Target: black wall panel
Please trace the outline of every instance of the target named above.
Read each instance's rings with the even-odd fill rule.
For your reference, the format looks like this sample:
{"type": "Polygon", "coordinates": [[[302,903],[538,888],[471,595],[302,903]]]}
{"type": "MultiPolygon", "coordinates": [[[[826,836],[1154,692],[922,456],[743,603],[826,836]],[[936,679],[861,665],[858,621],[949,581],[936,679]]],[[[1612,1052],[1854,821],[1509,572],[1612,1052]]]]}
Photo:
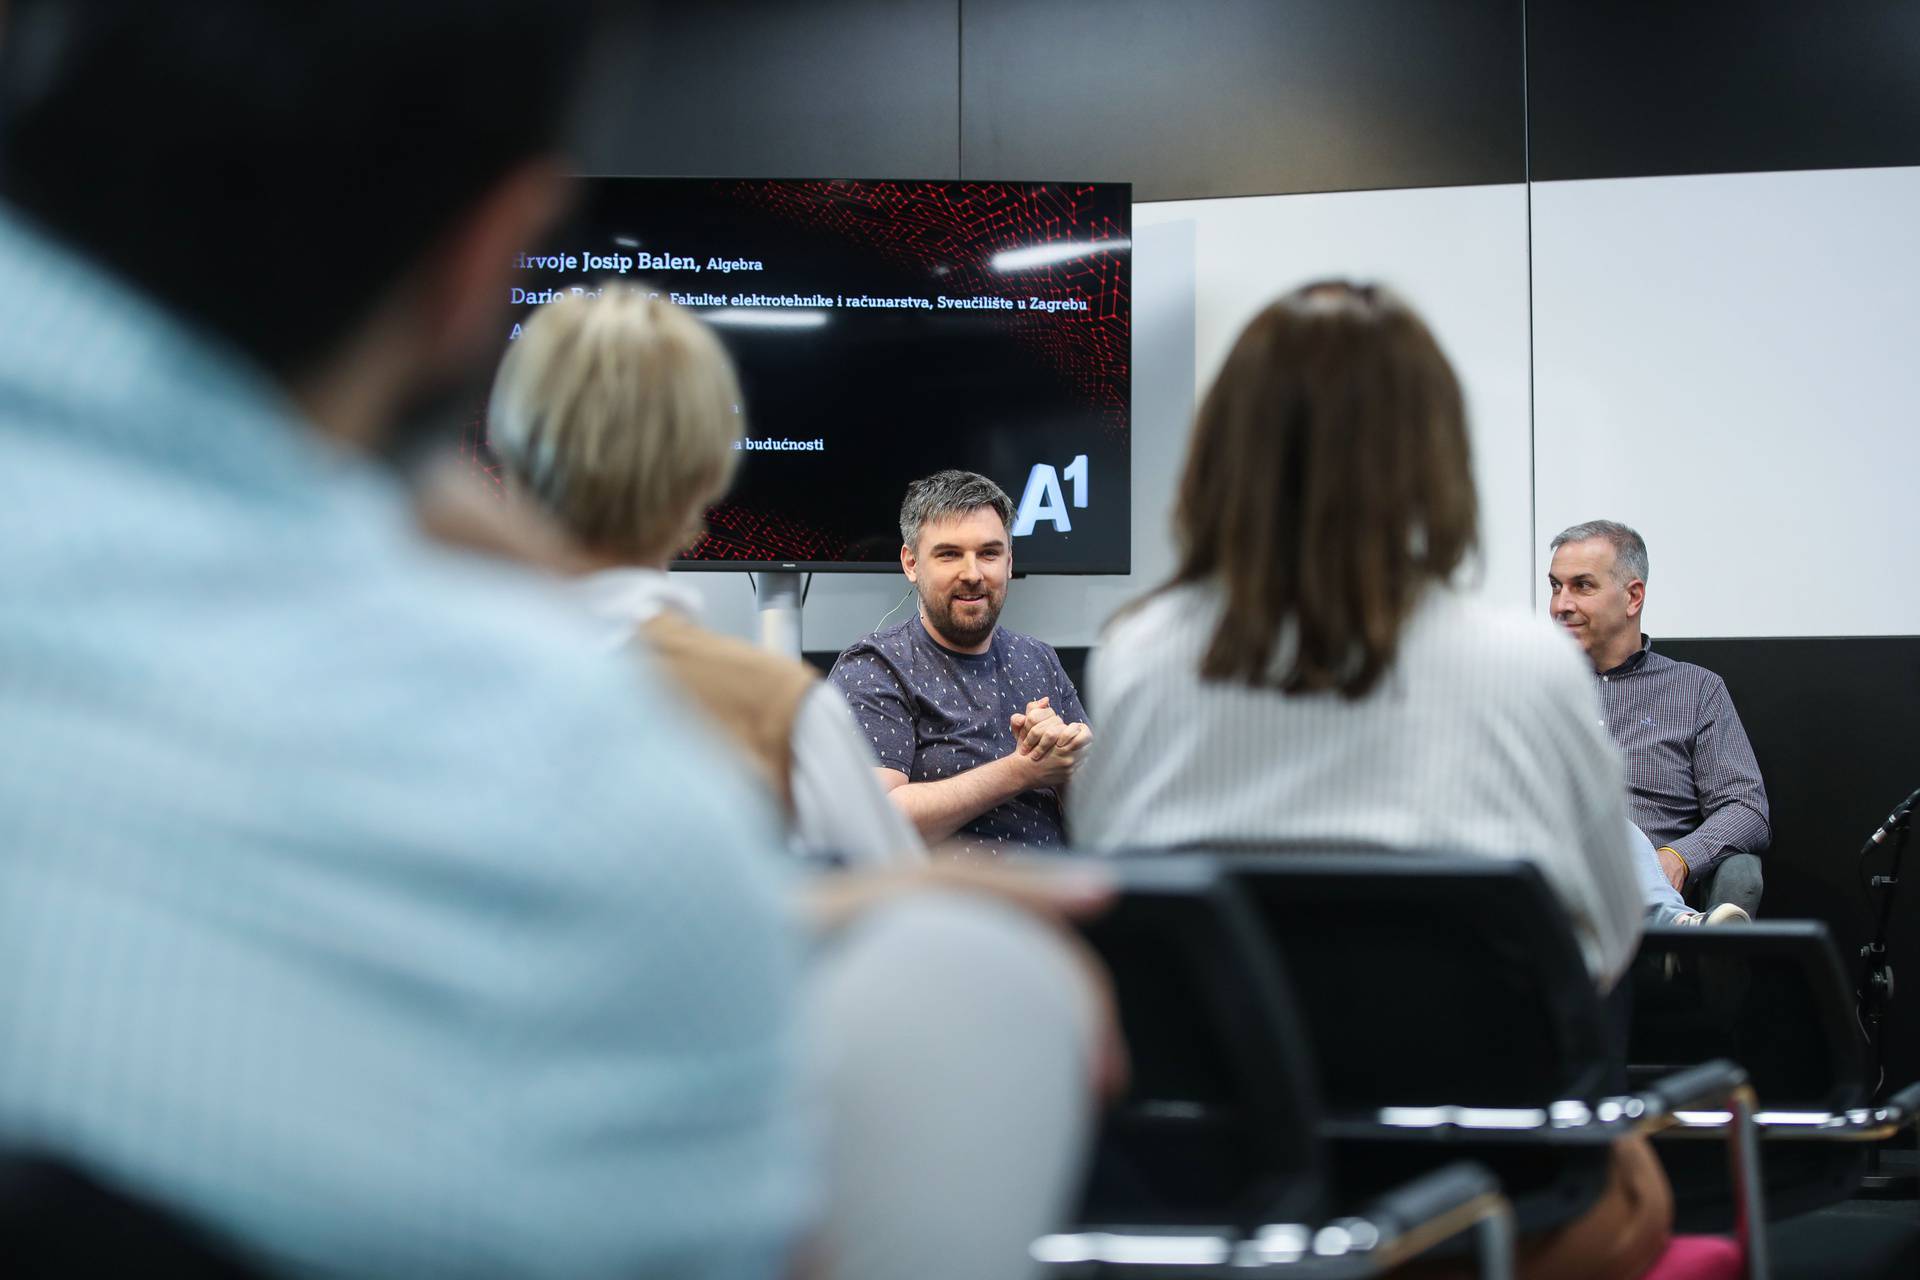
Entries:
{"type": "Polygon", "coordinates": [[[603,53],[585,109],[578,155],[586,172],[670,176],[870,177],[958,177],[958,0],[703,0],[701,4],[657,3],[640,6],[603,53]]]}
{"type": "Polygon", "coordinates": [[[1634,0],[1418,0],[810,0],[723,0],[691,5],[644,3],[609,47],[586,113],[580,155],[589,171],[687,175],[1081,177],[1133,181],[1140,200],[1501,182],[1548,179],[1920,164],[1920,0],[1851,0],[1845,4],[1634,0]]]}
{"type": "MultiPolygon", "coordinates": [[[[1707,667],[1725,678],[1761,765],[1773,814],[1774,846],[1765,858],[1764,916],[1822,919],[1832,929],[1852,973],[1871,928],[1867,900],[1859,884],[1858,850],[1895,804],[1920,784],[1920,637],[1793,638],[1658,640],[1659,652],[1707,667]]],[[[1893,1008],[1889,1079],[1903,1085],[1920,1078],[1920,845],[1909,855],[1894,917],[1891,957],[1903,985],[1893,1008]]],[[[1873,859],[1874,870],[1885,872],[1885,855],[1873,859]]]]}
{"type": "Polygon", "coordinates": [[[962,0],[962,105],[963,177],[1131,180],[1139,200],[1521,181],[1524,173],[1521,18],[1518,0],[1133,0],[962,0]]]}
{"type": "Polygon", "coordinates": [[[1912,0],[1845,0],[1844,4],[1764,0],[1527,0],[1527,32],[1532,176],[1539,180],[1920,164],[1920,4],[1912,0]]]}

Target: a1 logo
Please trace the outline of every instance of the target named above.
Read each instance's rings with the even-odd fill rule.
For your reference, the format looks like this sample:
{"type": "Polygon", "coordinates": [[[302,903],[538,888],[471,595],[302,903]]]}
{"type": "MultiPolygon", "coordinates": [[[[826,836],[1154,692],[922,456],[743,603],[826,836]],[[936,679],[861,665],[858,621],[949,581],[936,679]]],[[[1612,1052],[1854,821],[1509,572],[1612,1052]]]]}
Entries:
{"type": "Polygon", "coordinates": [[[1071,532],[1072,524],[1062,480],[1071,485],[1072,507],[1084,509],[1088,506],[1088,456],[1083,454],[1075,457],[1065,468],[1058,471],[1050,464],[1037,464],[1032,469],[1020,500],[1011,534],[1018,538],[1031,534],[1036,523],[1046,520],[1059,533],[1071,532]]]}

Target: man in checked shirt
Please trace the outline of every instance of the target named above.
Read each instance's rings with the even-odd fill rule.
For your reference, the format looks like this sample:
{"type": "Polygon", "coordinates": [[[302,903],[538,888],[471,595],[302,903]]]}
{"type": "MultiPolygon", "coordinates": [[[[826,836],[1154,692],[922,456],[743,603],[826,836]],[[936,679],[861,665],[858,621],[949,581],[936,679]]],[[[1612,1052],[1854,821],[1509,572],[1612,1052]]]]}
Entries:
{"type": "Polygon", "coordinates": [[[1645,542],[1635,530],[1613,521],[1596,520],[1570,527],[1551,540],[1550,615],[1582,645],[1595,669],[1606,725],[1625,759],[1630,817],[1652,841],[1667,879],[1699,907],[1731,903],[1756,916],[1763,885],[1759,855],[1769,846],[1771,835],[1768,801],[1756,759],[1722,678],[1700,667],[1658,655],[1640,628],[1649,566],[1645,542]]]}

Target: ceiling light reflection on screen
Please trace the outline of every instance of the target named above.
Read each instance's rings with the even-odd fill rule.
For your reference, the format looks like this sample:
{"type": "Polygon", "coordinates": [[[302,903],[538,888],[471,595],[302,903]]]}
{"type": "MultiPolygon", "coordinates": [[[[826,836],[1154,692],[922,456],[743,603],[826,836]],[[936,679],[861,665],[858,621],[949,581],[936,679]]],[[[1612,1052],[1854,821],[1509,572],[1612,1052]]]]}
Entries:
{"type": "Polygon", "coordinates": [[[991,260],[992,268],[1004,272],[1026,270],[1055,264],[1104,252],[1122,251],[1130,249],[1131,241],[1125,237],[1099,241],[1059,241],[999,252],[991,260]]]}
{"type": "Polygon", "coordinates": [[[810,329],[825,326],[829,317],[824,310],[724,308],[700,313],[707,323],[720,326],[748,328],[791,329],[810,329]]]}

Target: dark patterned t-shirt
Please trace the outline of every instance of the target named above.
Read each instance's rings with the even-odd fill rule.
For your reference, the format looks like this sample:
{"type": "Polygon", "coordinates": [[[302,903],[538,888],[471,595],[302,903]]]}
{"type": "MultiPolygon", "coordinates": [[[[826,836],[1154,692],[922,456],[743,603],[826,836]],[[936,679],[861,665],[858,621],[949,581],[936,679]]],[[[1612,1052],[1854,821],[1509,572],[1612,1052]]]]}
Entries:
{"type": "MultiPolygon", "coordinates": [[[[1009,718],[1042,697],[1068,723],[1088,719],[1075,689],[1051,645],[999,627],[987,652],[977,655],[957,653],[934,642],[917,615],[859,640],[840,655],[831,672],[881,765],[905,773],[911,783],[940,781],[1012,753],[1015,747],[1009,718]]],[[[960,837],[1049,847],[1064,842],[1060,798],[1053,788],[1028,791],[965,824],[960,837]]]]}

